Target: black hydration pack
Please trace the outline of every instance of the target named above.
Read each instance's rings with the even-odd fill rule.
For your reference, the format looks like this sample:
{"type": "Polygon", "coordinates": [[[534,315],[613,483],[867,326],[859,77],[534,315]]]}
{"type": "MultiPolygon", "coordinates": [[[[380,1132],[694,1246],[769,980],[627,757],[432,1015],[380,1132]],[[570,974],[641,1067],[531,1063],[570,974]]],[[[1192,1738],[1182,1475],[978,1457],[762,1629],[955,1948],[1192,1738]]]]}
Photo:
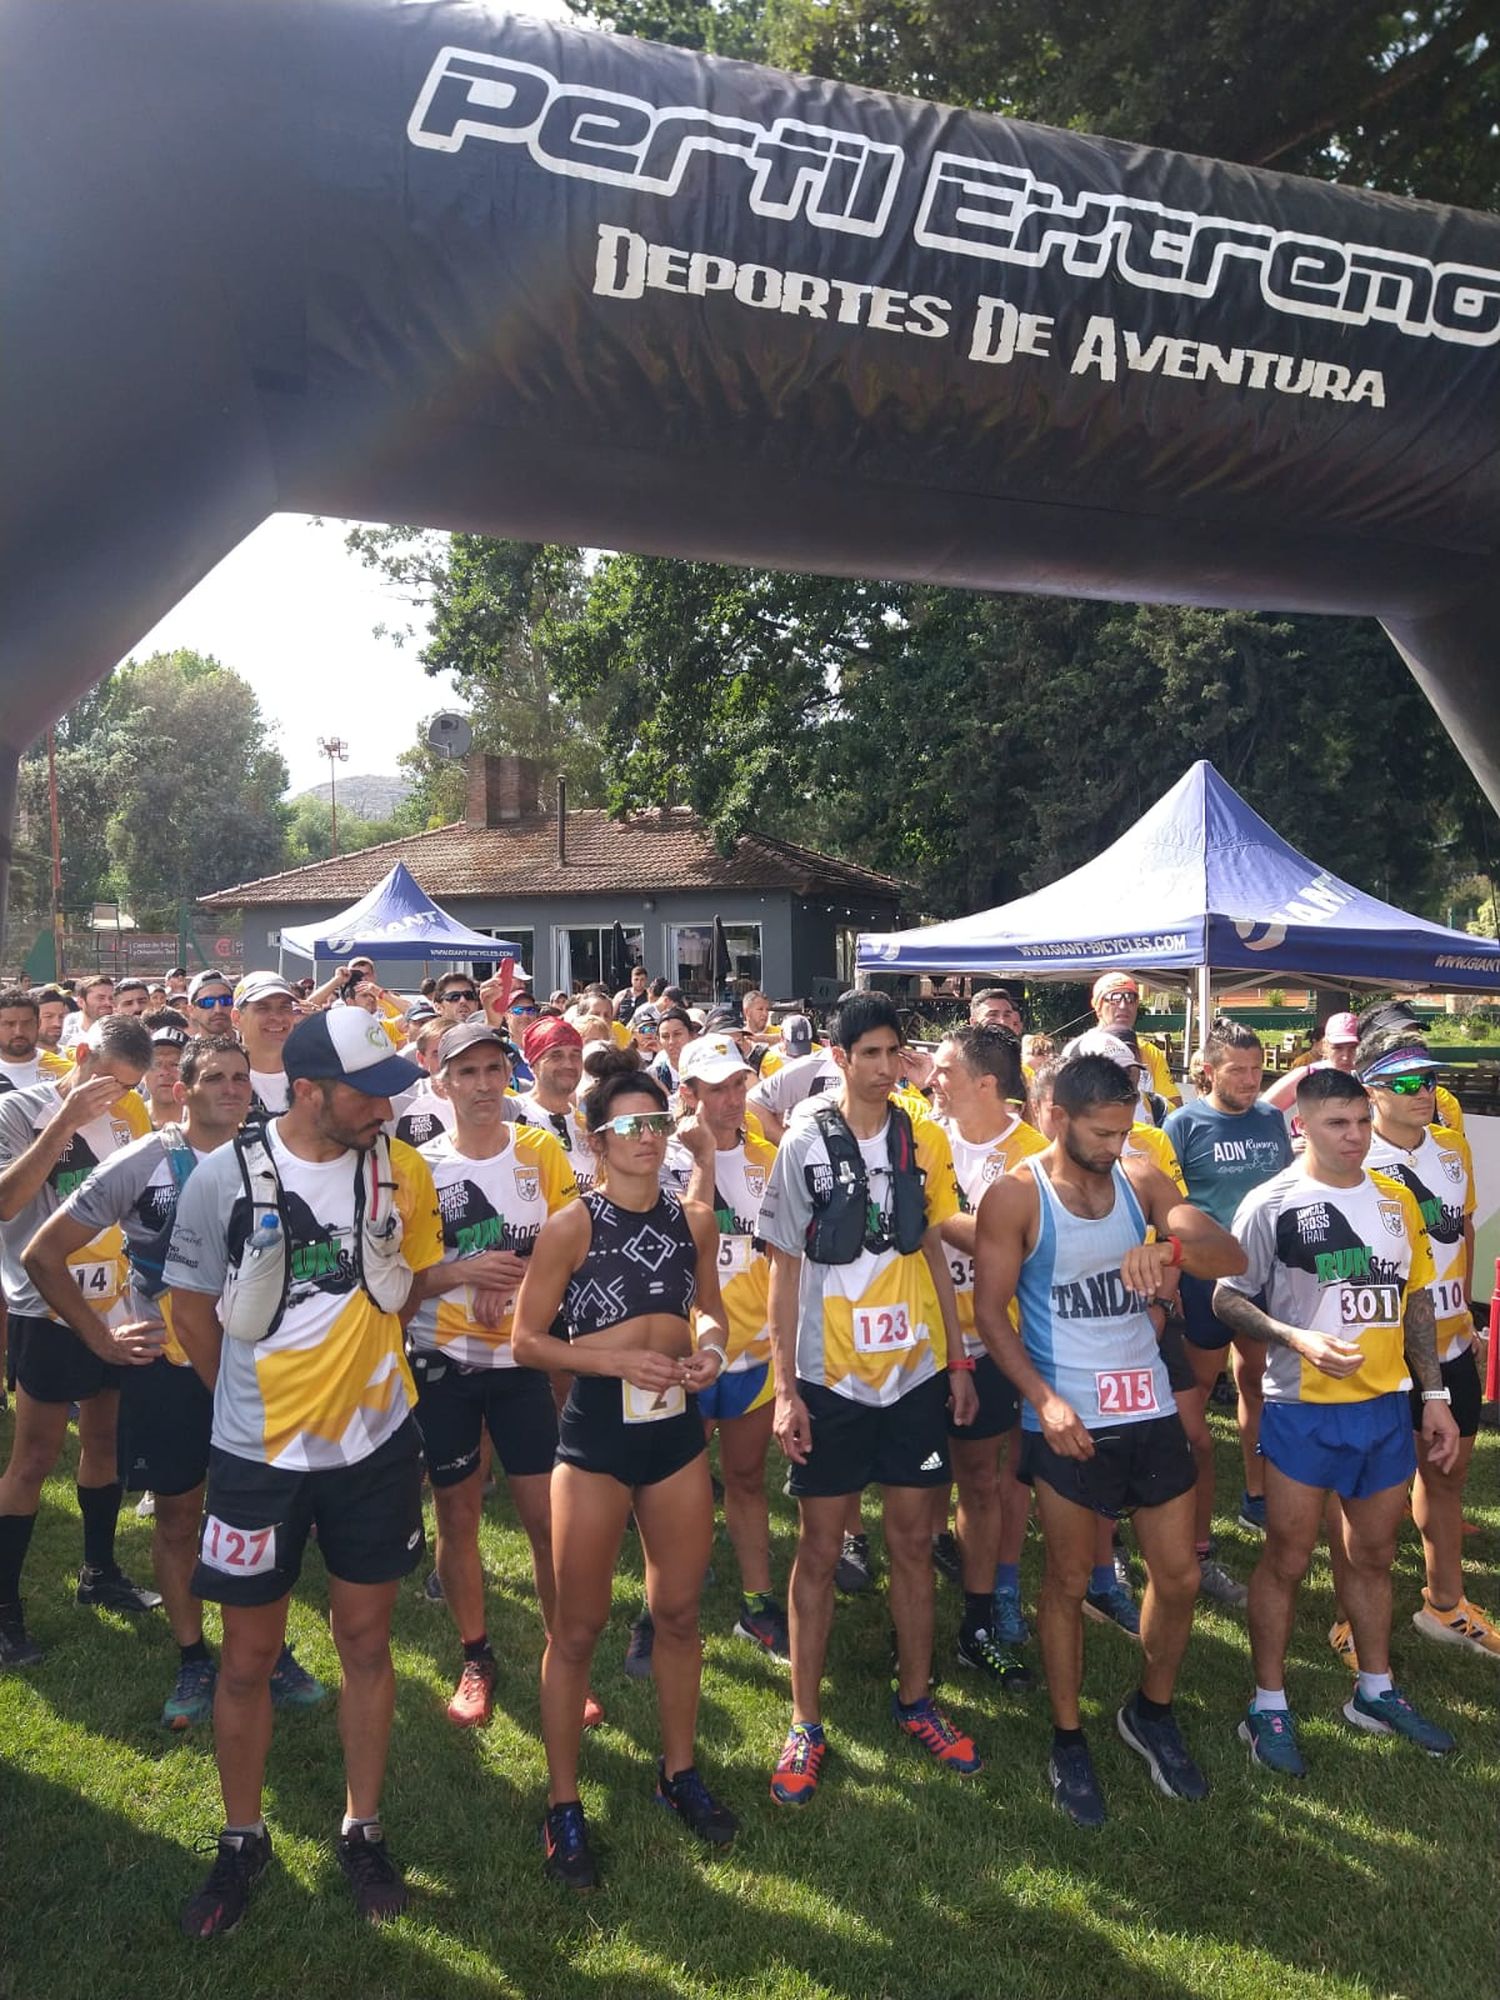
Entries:
{"type": "Polygon", "coordinates": [[[901,1255],[911,1255],[920,1248],[928,1227],[925,1197],[925,1172],[918,1166],[912,1120],[902,1107],[890,1104],[887,1140],[892,1182],[890,1221],[882,1230],[870,1218],[868,1179],[860,1147],[836,1103],[826,1101],[811,1113],[828,1152],[829,1167],[809,1165],[805,1170],[814,1213],[806,1231],[806,1255],[812,1262],[835,1265],[853,1263],[865,1249],[879,1252],[894,1248],[901,1255]]]}

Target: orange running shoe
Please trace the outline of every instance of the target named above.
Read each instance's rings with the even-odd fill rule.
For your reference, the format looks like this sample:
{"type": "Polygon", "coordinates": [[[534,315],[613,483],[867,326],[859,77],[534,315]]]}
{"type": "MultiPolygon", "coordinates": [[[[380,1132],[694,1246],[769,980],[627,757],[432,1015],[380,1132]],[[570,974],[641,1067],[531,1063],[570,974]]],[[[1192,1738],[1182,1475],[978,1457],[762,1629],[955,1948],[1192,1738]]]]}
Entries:
{"type": "Polygon", "coordinates": [[[1441,1609],[1434,1605],[1429,1591],[1423,1587],[1423,1607],[1413,1615],[1413,1624],[1423,1636],[1440,1643],[1458,1645],[1490,1658],[1500,1660],[1500,1632],[1484,1613],[1462,1596],[1451,1608],[1441,1609]]]}
{"type": "Polygon", "coordinates": [[[459,1727],[473,1727],[483,1725],[491,1717],[497,1668],[493,1657],[481,1660],[466,1660],[458,1684],[446,1710],[449,1720],[459,1727]]]}
{"type": "Polygon", "coordinates": [[[892,1713],[898,1727],[910,1735],[939,1762],[958,1775],[975,1775],[984,1767],[972,1739],[958,1731],[929,1695],[910,1707],[902,1706],[897,1695],[892,1696],[892,1713]]]}
{"type": "Polygon", "coordinates": [[[827,1748],[820,1726],[794,1722],[789,1731],[771,1781],[770,1790],[773,1800],[784,1805],[803,1806],[811,1801],[815,1793],[827,1748]]]}

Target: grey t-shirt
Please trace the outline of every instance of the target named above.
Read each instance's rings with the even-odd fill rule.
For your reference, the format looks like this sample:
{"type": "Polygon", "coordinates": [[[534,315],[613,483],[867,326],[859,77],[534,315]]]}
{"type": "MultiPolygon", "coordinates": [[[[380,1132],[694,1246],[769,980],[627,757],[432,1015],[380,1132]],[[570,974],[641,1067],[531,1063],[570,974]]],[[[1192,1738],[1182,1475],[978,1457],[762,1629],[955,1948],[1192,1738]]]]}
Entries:
{"type": "MultiPolygon", "coordinates": [[[[108,1113],[74,1133],[35,1197],[11,1221],[0,1223],[0,1286],[12,1314],[55,1319],[24,1270],[20,1257],[38,1230],[101,1162],[108,1159],[137,1136],[123,1119],[108,1113]]],[[[28,1089],[0,1094],[0,1171],[12,1165],[24,1155],[61,1106],[64,1098],[53,1084],[44,1082],[28,1089]]],[[[124,1275],[118,1242],[91,1260],[87,1249],[69,1260],[91,1300],[104,1313],[119,1300],[124,1275]]]]}
{"type": "MultiPolygon", "coordinates": [[[[72,1219],[100,1231],[115,1223],[122,1229],[131,1263],[131,1316],[145,1320],[160,1315],[156,1301],[163,1288],[163,1270],[178,1201],[178,1181],[167,1142],[158,1130],[130,1144],[97,1167],[62,1206],[72,1219]]],[[[209,1156],[206,1152],[189,1150],[189,1157],[196,1166],[209,1156]]]]}

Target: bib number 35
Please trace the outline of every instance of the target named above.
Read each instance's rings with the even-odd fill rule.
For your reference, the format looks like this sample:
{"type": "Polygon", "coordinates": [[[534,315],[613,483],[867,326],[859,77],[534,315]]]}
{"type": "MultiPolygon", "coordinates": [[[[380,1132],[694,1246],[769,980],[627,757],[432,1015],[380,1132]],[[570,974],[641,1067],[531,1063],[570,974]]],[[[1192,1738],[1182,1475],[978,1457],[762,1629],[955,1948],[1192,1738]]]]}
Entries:
{"type": "Polygon", "coordinates": [[[906,1304],[899,1302],[889,1306],[870,1308],[855,1308],[852,1317],[853,1343],[857,1352],[864,1354],[883,1354],[910,1348],[915,1345],[918,1337],[906,1304]]]}
{"type": "Polygon", "coordinates": [[[204,1520],[199,1558],[206,1566],[232,1576],[250,1577],[266,1574],[275,1568],[275,1526],[253,1529],[233,1526],[210,1514],[204,1520]]]}

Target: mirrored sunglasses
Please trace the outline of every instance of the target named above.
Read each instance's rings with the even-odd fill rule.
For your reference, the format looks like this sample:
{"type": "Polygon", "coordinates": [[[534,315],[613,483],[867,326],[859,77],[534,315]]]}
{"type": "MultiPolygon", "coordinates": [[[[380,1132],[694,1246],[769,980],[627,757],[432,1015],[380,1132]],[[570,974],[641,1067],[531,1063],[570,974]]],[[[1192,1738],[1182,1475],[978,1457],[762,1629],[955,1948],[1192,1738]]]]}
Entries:
{"type": "Polygon", "coordinates": [[[1402,1073],[1374,1080],[1374,1086],[1400,1096],[1416,1095],[1435,1087],[1438,1074],[1434,1069],[1402,1073]]]}
{"type": "Polygon", "coordinates": [[[672,1131],[674,1123],[672,1115],[663,1111],[649,1114],[625,1114],[617,1116],[607,1121],[607,1129],[624,1139],[633,1139],[645,1135],[666,1136],[672,1131]]]}

